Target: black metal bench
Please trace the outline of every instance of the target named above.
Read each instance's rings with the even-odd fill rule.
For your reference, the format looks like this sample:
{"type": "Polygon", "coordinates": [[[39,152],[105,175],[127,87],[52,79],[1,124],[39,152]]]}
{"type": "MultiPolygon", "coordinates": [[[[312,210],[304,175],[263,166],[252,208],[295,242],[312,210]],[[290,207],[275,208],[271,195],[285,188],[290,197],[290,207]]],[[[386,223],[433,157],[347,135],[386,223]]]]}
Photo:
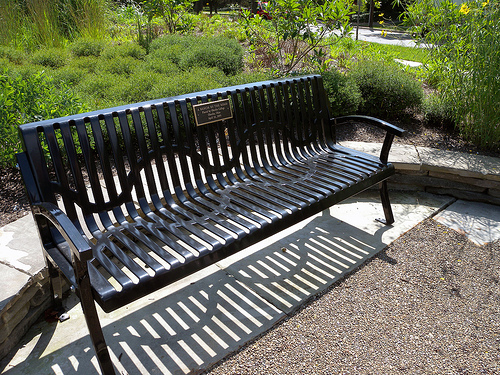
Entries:
{"type": "Polygon", "coordinates": [[[401,135],[404,131],[379,119],[361,116],[330,119],[327,102],[320,75],[254,83],[191,94],[23,125],[19,128],[25,151],[17,156],[32,207],[50,274],[56,303],[60,303],[62,293],[60,275],[65,276],[80,298],[93,344],[103,373],[110,374],[114,372],[97,314],[94,300],[106,312],[110,312],[249,246],[378,183],[387,225],[394,221],[385,180],[395,172],[387,158],[394,135],[401,135]],[[387,131],[380,157],[374,157],[339,146],[335,141],[335,124],[351,120],[373,124],[387,131]]]}

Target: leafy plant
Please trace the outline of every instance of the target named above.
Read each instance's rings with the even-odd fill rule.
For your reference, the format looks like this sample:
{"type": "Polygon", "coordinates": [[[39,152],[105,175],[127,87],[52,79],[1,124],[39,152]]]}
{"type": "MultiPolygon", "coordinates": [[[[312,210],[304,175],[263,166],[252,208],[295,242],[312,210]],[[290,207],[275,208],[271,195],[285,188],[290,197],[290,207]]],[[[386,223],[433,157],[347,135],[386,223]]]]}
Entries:
{"type": "Polygon", "coordinates": [[[407,109],[413,109],[417,108],[421,105],[423,97],[423,90],[421,85],[414,77],[394,66],[371,61],[361,61],[354,66],[350,74],[358,86],[361,92],[362,98],[359,109],[360,113],[374,116],[387,117],[392,117],[401,115],[407,109]]]}
{"type": "Polygon", "coordinates": [[[216,67],[223,71],[226,75],[233,75],[241,71],[243,67],[243,49],[236,40],[222,37],[215,37],[211,38],[204,38],[197,40],[196,44],[191,46],[191,48],[184,50],[179,62],[179,65],[182,69],[187,70],[194,66],[207,67],[216,67]]]}
{"type": "Polygon", "coordinates": [[[500,5],[497,0],[476,0],[464,3],[459,6],[447,0],[436,6],[429,0],[422,0],[409,6],[406,15],[406,22],[414,24],[416,29],[425,38],[425,42],[431,46],[431,78],[437,87],[444,102],[451,104],[453,117],[463,136],[481,146],[488,148],[496,148],[500,147],[500,81],[499,77],[500,65],[500,5]]]}
{"type": "Polygon", "coordinates": [[[336,116],[352,114],[356,113],[362,101],[362,95],[358,86],[352,77],[341,72],[335,69],[333,69],[322,73],[324,84],[331,106],[332,115],[336,116]]]}
{"type": "Polygon", "coordinates": [[[54,48],[47,49],[41,49],[33,53],[31,59],[34,64],[38,64],[47,67],[55,68],[59,68],[65,65],[67,60],[66,52],[64,49],[54,48]]]}
{"type": "Polygon", "coordinates": [[[21,146],[17,132],[18,125],[25,123],[38,121],[46,119],[59,117],[81,112],[85,109],[69,88],[63,84],[58,90],[50,78],[41,73],[24,78],[20,76],[12,77],[5,70],[0,75],[0,166],[15,166],[15,153],[21,151],[21,146]]]}
{"type": "Polygon", "coordinates": [[[69,47],[72,54],[77,57],[88,56],[96,56],[96,57],[100,56],[106,44],[102,40],[90,39],[82,39],[75,40],[69,47]]]}
{"type": "Polygon", "coordinates": [[[349,0],[343,1],[335,1],[317,2],[313,0],[276,0],[269,3],[267,10],[272,19],[266,20],[261,17],[255,17],[248,11],[243,12],[240,22],[245,29],[253,48],[254,53],[260,57],[260,61],[278,75],[285,75],[295,70],[302,69],[310,64],[324,70],[327,62],[327,55],[323,49],[339,37],[332,37],[332,31],[340,30],[342,36],[350,30],[349,19],[351,4],[349,0]]]}
{"type": "Polygon", "coordinates": [[[189,16],[189,13],[195,0],[143,0],[141,3],[143,9],[149,20],[151,20],[155,17],[160,17],[164,20],[167,31],[172,34],[181,31],[185,31],[186,24],[191,24],[191,20],[189,16]]]}

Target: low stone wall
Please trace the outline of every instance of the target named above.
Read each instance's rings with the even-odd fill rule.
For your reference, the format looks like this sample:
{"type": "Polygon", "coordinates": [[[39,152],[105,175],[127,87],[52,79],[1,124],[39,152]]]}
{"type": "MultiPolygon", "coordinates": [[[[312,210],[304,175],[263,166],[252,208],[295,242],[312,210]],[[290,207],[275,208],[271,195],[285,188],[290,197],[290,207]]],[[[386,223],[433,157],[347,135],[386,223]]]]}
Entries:
{"type": "Polygon", "coordinates": [[[43,315],[44,311],[49,308],[51,303],[49,279],[47,269],[44,269],[36,275],[31,277],[27,284],[15,295],[9,300],[0,313],[0,359],[7,355],[12,348],[19,342],[33,324],[43,315]]]}
{"type": "MultiPolygon", "coordinates": [[[[391,150],[389,159],[395,166],[397,174],[390,178],[388,185],[390,190],[422,191],[434,194],[452,196],[459,199],[500,205],[500,158],[491,157],[429,148],[395,144],[391,150]]],[[[381,145],[374,143],[350,142],[342,142],[343,146],[379,156],[381,145]]]]}

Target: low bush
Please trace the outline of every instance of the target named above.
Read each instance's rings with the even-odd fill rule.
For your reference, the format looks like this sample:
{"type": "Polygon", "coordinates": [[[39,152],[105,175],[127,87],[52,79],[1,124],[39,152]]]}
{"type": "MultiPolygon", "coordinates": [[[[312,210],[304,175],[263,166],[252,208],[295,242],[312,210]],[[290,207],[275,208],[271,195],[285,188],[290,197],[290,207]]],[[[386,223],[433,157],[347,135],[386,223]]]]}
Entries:
{"type": "Polygon", "coordinates": [[[453,117],[453,105],[445,100],[443,97],[437,94],[431,94],[426,97],[423,103],[424,120],[427,125],[431,127],[437,127],[447,129],[454,129],[456,125],[455,121],[453,117]]]}
{"type": "Polygon", "coordinates": [[[183,71],[176,75],[168,78],[169,79],[158,80],[152,89],[148,94],[149,99],[160,98],[173,96],[193,92],[201,91],[226,86],[229,84],[228,77],[220,70],[216,68],[209,68],[193,67],[191,70],[183,71]]]}
{"type": "Polygon", "coordinates": [[[59,68],[65,65],[67,61],[67,55],[65,49],[53,48],[47,49],[41,49],[33,53],[31,59],[32,63],[40,65],[47,67],[55,68],[59,68]]]}
{"type": "Polygon", "coordinates": [[[358,112],[363,114],[381,117],[396,117],[402,114],[406,110],[412,110],[417,109],[421,106],[423,98],[423,90],[422,86],[414,77],[394,66],[371,61],[361,61],[353,67],[350,74],[358,86],[361,92],[362,98],[358,112]]]}
{"type": "Polygon", "coordinates": [[[21,124],[83,112],[85,108],[66,85],[56,88],[52,80],[42,72],[28,77],[17,76],[13,77],[5,71],[0,74],[0,167],[16,166],[15,153],[21,151],[21,144],[18,137],[17,127],[21,124]]]}
{"type": "Polygon", "coordinates": [[[88,56],[100,56],[102,52],[105,47],[105,43],[101,40],[87,39],[80,39],[70,44],[69,48],[72,54],[77,57],[88,56]]]}
{"type": "Polygon", "coordinates": [[[201,38],[197,44],[192,46],[184,52],[179,62],[179,66],[184,70],[188,70],[193,67],[215,67],[220,69],[227,75],[234,75],[241,71],[243,67],[243,49],[239,43],[235,40],[222,37],[212,38],[201,38]]]}
{"type": "Polygon", "coordinates": [[[15,48],[6,46],[0,46],[0,57],[5,58],[11,63],[16,64],[18,65],[23,63],[26,59],[27,57],[25,52],[15,48]]]}
{"type": "Polygon", "coordinates": [[[206,38],[190,36],[174,35],[168,35],[157,39],[152,42],[150,48],[150,55],[152,59],[162,59],[176,64],[182,69],[186,71],[196,67],[215,67],[221,70],[228,75],[233,75],[241,72],[243,65],[243,48],[236,40],[223,37],[214,37],[206,38]]]}
{"type": "Polygon", "coordinates": [[[113,45],[109,45],[103,49],[102,54],[101,52],[102,57],[110,59],[114,59],[126,57],[131,57],[139,60],[143,60],[146,55],[146,50],[138,44],[131,42],[126,43],[113,45]]]}
{"type": "Polygon", "coordinates": [[[104,58],[99,59],[96,67],[98,72],[105,72],[120,75],[131,75],[134,71],[139,66],[141,62],[133,57],[128,56],[124,56],[119,58],[104,58]]]}
{"type": "Polygon", "coordinates": [[[50,72],[50,76],[54,79],[54,83],[59,87],[60,83],[70,85],[75,85],[79,83],[88,72],[81,68],[74,66],[67,65],[59,69],[54,70],[50,72]]]}
{"type": "Polygon", "coordinates": [[[86,75],[75,88],[76,91],[79,95],[91,108],[96,109],[109,107],[116,104],[116,97],[110,94],[116,91],[115,86],[120,86],[125,79],[115,74],[102,72],[100,73],[95,73],[86,75]]]}
{"type": "Polygon", "coordinates": [[[80,69],[85,71],[88,73],[94,73],[98,71],[98,65],[100,60],[98,57],[94,56],[84,56],[80,57],[74,58],[69,62],[68,67],[79,70],[80,69]]]}
{"type": "Polygon", "coordinates": [[[332,115],[336,116],[352,114],[356,113],[362,101],[362,97],[360,89],[352,77],[334,69],[335,70],[326,71],[322,73],[324,84],[331,106],[332,115]]]}

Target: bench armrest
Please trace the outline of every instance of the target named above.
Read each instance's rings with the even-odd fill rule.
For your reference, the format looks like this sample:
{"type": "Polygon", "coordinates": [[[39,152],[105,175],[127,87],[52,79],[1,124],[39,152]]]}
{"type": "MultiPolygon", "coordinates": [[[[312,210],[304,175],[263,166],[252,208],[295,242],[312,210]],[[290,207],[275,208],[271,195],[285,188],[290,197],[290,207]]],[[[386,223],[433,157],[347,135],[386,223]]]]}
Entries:
{"type": "Polygon", "coordinates": [[[388,157],[394,136],[400,136],[404,134],[405,130],[402,129],[387,122],[374,117],[361,115],[351,115],[347,116],[343,116],[331,119],[331,123],[335,124],[339,124],[351,121],[355,121],[368,124],[377,126],[381,129],[386,131],[386,134],[380,155],[380,160],[384,163],[388,163],[388,157]]]}
{"type": "Polygon", "coordinates": [[[46,202],[33,204],[32,211],[36,219],[37,216],[41,216],[50,221],[61,235],[67,242],[73,254],[80,262],[85,262],[93,258],[92,249],[82,235],[64,212],[59,209],[56,205],[46,202]]]}

